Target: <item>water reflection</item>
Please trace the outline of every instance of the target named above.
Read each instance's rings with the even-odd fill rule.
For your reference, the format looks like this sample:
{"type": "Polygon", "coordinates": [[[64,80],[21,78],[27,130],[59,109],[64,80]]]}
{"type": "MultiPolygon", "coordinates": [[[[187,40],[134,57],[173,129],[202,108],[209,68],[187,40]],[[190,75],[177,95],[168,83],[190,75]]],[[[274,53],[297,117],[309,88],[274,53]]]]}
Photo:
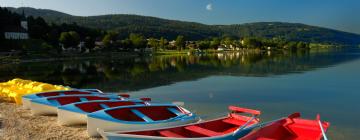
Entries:
{"type": "Polygon", "coordinates": [[[194,80],[214,75],[251,76],[270,76],[309,71],[315,68],[328,67],[340,63],[356,59],[359,55],[343,55],[350,51],[348,50],[317,52],[300,51],[296,52],[269,52],[247,53],[243,52],[227,53],[221,53],[206,55],[202,54],[196,55],[156,56],[150,57],[142,57],[123,59],[115,59],[109,60],[107,59],[79,61],[43,62],[37,62],[16,64],[0,65],[0,72],[1,80],[4,81],[17,77],[57,84],[68,85],[72,87],[83,88],[99,88],[108,91],[131,91],[171,84],[175,82],[194,80]]]}
{"type": "Polygon", "coordinates": [[[258,109],[264,112],[262,116],[263,120],[271,120],[297,111],[302,112],[306,118],[312,118],[318,113],[322,114],[324,119],[332,123],[328,134],[331,139],[356,139],[360,137],[357,131],[360,125],[356,119],[360,117],[360,112],[355,112],[359,97],[358,90],[359,68],[360,60],[352,61],[360,57],[358,50],[337,50],[335,51],[327,51],[309,52],[305,51],[293,52],[223,53],[207,55],[202,54],[194,55],[159,56],[122,59],[96,59],[81,61],[40,62],[0,65],[0,80],[5,81],[17,77],[80,88],[98,88],[107,92],[130,91],[136,91],[130,93],[132,97],[148,97],[160,102],[179,101],[185,103],[186,107],[205,118],[223,115],[228,105],[238,105],[258,109]],[[317,70],[325,67],[333,67],[325,69],[317,70]],[[304,73],[302,74],[291,74],[293,73],[304,73]]]}

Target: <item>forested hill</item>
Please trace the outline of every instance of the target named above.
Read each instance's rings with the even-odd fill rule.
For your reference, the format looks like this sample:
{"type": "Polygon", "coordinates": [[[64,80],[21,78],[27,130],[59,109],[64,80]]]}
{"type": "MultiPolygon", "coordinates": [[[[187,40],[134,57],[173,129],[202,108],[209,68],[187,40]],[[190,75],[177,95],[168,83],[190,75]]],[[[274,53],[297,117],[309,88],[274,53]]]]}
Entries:
{"type": "Polygon", "coordinates": [[[207,25],[198,23],[163,19],[154,17],[131,15],[125,15],[121,14],[113,15],[91,16],[87,17],[74,16],[56,11],[43,9],[25,8],[8,8],[11,10],[21,14],[24,9],[26,16],[42,16],[47,22],[62,23],[76,23],[83,26],[100,29],[118,31],[122,36],[126,37],[130,33],[140,33],[148,37],[157,37],[155,38],[165,37],[169,39],[173,39],[178,35],[184,35],[189,40],[195,40],[207,38],[215,36],[220,36],[227,35],[237,37],[235,38],[245,37],[280,38],[293,41],[300,41],[322,43],[331,43],[357,45],[360,44],[360,35],[324,28],[295,23],[269,22],[249,23],[245,24],[227,25],[207,25]]]}
{"type": "Polygon", "coordinates": [[[21,14],[22,14],[24,10],[25,14],[25,15],[30,16],[30,15],[36,17],[37,17],[52,18],[52,20],[57,18],[61,19],[63,18],[72,17],[72,15],[56,11],[47,9],[37,9],[29,7],[14,8],[12,7],[5,7],[9,10],[16,13],[21,14]]]}
{"type": "Polygon", "coordinates": [[[336,30],[319,27],[296,23],[269,22],[260,22],[256,23],[252,23],[233,25],[221,25],[217,27],[223,32],[236,36],[241,37],[250,37],[252,36],[268,38],[280,38],[291,41],[297,41],[314,42],[327,43],[348,44],[355,45],[360,44],[360,35],[358,34],[344,32],[336,30]]]}

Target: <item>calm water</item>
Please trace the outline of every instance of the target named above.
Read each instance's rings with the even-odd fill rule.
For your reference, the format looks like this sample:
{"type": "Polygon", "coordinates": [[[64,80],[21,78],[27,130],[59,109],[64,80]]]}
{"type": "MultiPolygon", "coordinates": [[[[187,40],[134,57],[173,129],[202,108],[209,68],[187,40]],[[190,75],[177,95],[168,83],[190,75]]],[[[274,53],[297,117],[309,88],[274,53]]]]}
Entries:
{"type": "Polygon", "coordinates": [[[185,102],[186,107],[207,119],[217,117],[226,113],[228,104],[257,109],[263,111],[262,120],[268,120],[275,119],[296,112],[302,112],[303,117],[314,119],[319,112],[324,120],[331,122],[331,127],[328,134],[331,139],[359,139],[360,121],[359,101],[360,97],[359,87],[360,75],[360,51],[355,49],[332,52],[304,52],[290,53],[286,52],[280,53],[249,54],[235,53],[190,56],[186,55],[144,57],[125,59],[99,60],[66,61],[60,62],[37,62],[16,64],[0,65],[0,81],[5,81],[16,77],[58,84],[67,85],[78,88],[98,88],[108,92],[128,92],[134,97],[151,97],[155,101],[171,102],[176,101],[185,102]]]}

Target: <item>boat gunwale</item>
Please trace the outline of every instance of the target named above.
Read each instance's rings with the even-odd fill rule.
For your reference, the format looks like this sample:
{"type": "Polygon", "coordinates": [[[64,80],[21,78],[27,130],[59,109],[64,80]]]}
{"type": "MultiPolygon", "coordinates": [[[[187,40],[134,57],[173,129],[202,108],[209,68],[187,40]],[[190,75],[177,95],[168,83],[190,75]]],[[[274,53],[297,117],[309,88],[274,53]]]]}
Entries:
{"type": "MultiPolygon", "coordinates": [[[[225,115],[219,118],[212,119],[203,121],[203,120],[198,121],[193,123],[176,126],[175,127],[173,126],[165,127],[157,129],[150,129],[152,128],[146,129],[142,129],[134,131],[105,131],[102,133],[106,133],[111,135],[120,136],[125,136],[128,138],[138,138],[157,139],[162,139],[166,140],[170,139],[179,140],[191,140],[189,139],[198,140],[202,140],[207,138],[210,139],[214,139],[225,138],[233,135],[233,133],[229,132],[231,133],[215,136],[210,137],[206,137],[188,138],[183,138],[169,137],[153,136],[145,135],[127,134],[125,133],[130,133],[146,131],[158,131],[170,129],[178,128],[195,125],[199,125],[215,121],[220,121],[226,119],[231,118],[230,113],[227,115],[225,115]]],[[[102,131],[100,130],[98,129],[98,131],[102,131]]]]}
{"type": "Polygon", "coordinates": [[[172,104],[151,104],[149,105],[136,105],[126,106],[122,106],[100,110],[92,113],[87,114],[87,116],[95,119],[99,119],[101,120],[113,122],[117,123],[132,124],[136,125],[136,124],[140,125],[149,124],[155,124],[171,122],[178,121],[185,121],[193,119],[196,119],[197,117],[198,116],[193,113],[182,107],[172,104]],[[152,107],[156,106],[175,107],[176,107],[183,110],[189,114],[183,114],[186,115],[182,117],[175,114],[176,116],[165,120],[161,120],[148,122],[144,121],[128,121],[122,120],[115,118],[107,113],[107,111],[116,110],[116,109],[131,108],[151,107],[152,107]]]}
{"type": "MultiPolygon", "coordinates": [[[[89,114],[89,112],[88,112],[84,111],[75,105],[84,104],[90,103],[105,102],[129,102],[140,103],[144,103],[144,105],[146,105],[144,101],[137,99],[130,99],[128,100],[93,100],[85,102],[77,102],[65,105],[59,106],[58,109],[63,110],[79,113],[84,114],[89,114]]],[[[132,106],[130,105],[125,105],[128,106],[132,106]]],[[[90,112],[91,113],[92,113],[94,112],[90,112]]],[[[111,108],[113,108],[112,106],[111,108]]],[[[103,108],[102,110],[104,110],[103,108]]],[[[99,109],[98,111],[100,111],[99,109]]],[[[93,111],[95,112],[97,111],[93,111]]]]}
{"type": "MultiPolygon", "coordinates": [[[[112,95],[97,95],[93,94],[95,95],[64,95],[48,97],[33,99],[30,101],[32,102],[45,105],[54,106],[65,106],[58,103],[59,102],[55,99],[57,98],[66,98],[75,97],[73,98],[77,97],[81,98],[82,97],[101,97],[108,98],[110,100],[127,100],[122,97],[120,97],[112,95]],[[57,103],[52,102],[55,100],[56,102],[57,103]]],[[[95,100],[89,100],[92,101],[97,101],[95,100]]],[[[79,102],[75,102],[73,103],[77,103],[79,102]]]]}
{"type": "MultiPolygon", "coordinates": [[[[87,92],[91,94],[68,94],[71,95],[98,95],[96,94],[101,95],[105,95],[101,90],[97,89],[71,89],[69,90],[53,90],[42,92],[38,92],[27,95],[22,96],[22,98],[29,99],[36,99],[41,98],[56,97],[54,96],[39,96],[39,94],[49,93],[54,92],[54,93],[59,92],[65,92],[74,91],[87,92]],[[89,91],[87,90],[96,90],[99,92],[89,91]]],[[[68,96],[66,95],[56,95],[59,96],[68,96]]]]}

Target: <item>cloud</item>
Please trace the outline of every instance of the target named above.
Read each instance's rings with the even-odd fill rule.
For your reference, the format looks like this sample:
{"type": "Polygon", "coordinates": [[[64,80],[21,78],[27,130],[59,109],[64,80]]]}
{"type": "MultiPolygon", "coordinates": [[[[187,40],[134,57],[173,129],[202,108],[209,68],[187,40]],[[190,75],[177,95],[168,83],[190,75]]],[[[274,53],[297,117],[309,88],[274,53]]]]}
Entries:
{"type": "Polygon", "coordinates": [[[213,10],[212,4],[210,3],[206,5],[206,10],[211,11],[213,10]]]}

